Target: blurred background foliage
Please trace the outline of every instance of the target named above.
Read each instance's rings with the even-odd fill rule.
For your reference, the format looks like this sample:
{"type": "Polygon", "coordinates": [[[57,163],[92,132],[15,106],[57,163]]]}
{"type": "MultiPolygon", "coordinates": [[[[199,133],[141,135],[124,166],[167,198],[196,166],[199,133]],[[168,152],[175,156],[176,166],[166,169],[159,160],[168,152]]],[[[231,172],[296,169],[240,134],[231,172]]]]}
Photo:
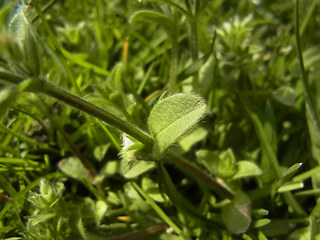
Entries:
{"type": "MultiPolygon", "coordinates": [[[[205,224],[198,218],[191,220],[190,210],[183,210],[178,202],[172,202],[158,187],[158,176],[154,162],[134,162],[131,168],[121,158],[121,133],[95,119],[45,96],[23,92],[23,87],[16,88],[2,87],[0,94],[1,113],[0,138],[0,204],[1,208],[0,239],[73,239],[132,239],[179,239],[155,212],[152,204],[148,204],[132,182],[138,182],[142,188],[182,230],[184,236],[194,239],[305,239],[319,236],[319,206],[318,201],[320,181],[318,172],[320,158],[319,133],[306,113],[304,89],[301,81],[294,36],[294,1],[236,0],[171,1],[73,0],[36,1],[43,11],[47,25],[40,19],[31,1],[3,0],[0,4],[0,67],[18,73],[43,77],[145,130],[150,109],[166,91],[173,71],[176,78],[175,88],[181,92],[196,91],[192,79],[199,78],[198,93],[207,101],[209,113],[200,126],[179,142],[176,147],[180,154],[226,182],[238,191],[242,190],[250,197],[254,216],[248,235],[235,235],[220,226],[223,201],[203,186],[171,166],[166,167],[176,188],[209,222],[205,224]],[[27,16],[34,39],[36,55],[25,52],[13,39],[25,34],[23,25],[17,19],[18,8],[27,7],[27,16]],[[164,23],[153,21],[134,21],[134,15],[140,10],[151,10],[162,14],[172,21],[175,39],[170,38],[164,23]],[[277,191],[287,181],[292,188],[284,191],[294,191],[297,201],[306,212],[306,216],[298,216],[277,191]],[[286,178],[279,179],[262,145],[256,121],[263,126],[266,141],[276,155],[280,170],[286,178]],[[191,17],[185,13],[193,10],[197,28],[196,56],[192,44],[194,33],[190,27],[191,17]],[[174,39],[177,43],[176,63],[171,59],[174,39]],[[33,69],[28,65],[32,59],[39,59],[39,69],[33,69]],[[271,220],[261,229],[255,225],[261,219],[271,220]],[[297,163],[304,163],[299,170],[289,169],[297,163]],[[301,177],[292,181],[290,170],[301,177]],[[87,169],[91,169],[96,176],[93,181],[87,169]],[[184,11],[165,2],[177,3],[184,11]],[[215,224],[219,227],[205,228],[208,223],[215,224]],[[79,159],[89,166],[85,169],[79,159]],[[266,219],[261,210],[268,212],[266,219]]],[[[308,86],[318,114],[319,107],[320,23],[319,0],[306,0],[299,3],[300,30],[305,68],[308,74],[308,86]]]]}

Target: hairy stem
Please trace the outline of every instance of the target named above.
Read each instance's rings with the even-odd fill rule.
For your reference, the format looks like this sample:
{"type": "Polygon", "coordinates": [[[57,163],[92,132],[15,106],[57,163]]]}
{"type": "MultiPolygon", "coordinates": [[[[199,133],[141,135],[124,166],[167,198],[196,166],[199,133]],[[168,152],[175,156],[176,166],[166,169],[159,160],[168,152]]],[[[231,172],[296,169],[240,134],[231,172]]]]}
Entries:
{"type": "MultiPolygon", "coordinates": [[[[120,130],[139,141],[150,147],[153,145],[153,138],[149,134],[145,132],[133,125],[104,110],[101,108],[83,99],[76,96],[65,90],[46,80],[42,79],[34,79],[34,81],[28,89],[28,91],[36,93],[43,93],[63,102],[84,112],[99,119],[116,128],[120,130]]],[[[0,68],[0,80],[6,84],[11,84],[15,85],[20,84],[20,82],[27,78],[27,77],[15,74],[0,68]]]]}
{"type": "Polygon", "coordinates": [[[80,98],[45,80],[40,80],[40,79],[36,81],[37,85],[36,89],[39,91],[57,99],[86,113],[97,118],[126,133],[144,144],[152,146],[153,140],[151,136],[146,133],[135,126],[127,122],[104,110],[99,107],[88,102],[81,98],[80,98]]]}
{"type": "MultiPolygon", "coordinates": [[[[34,84],[30,87],[29,91],[37,93],[41,92],[65,103],[101,120],[114,127],[124,132],[149,147],[153,146],[153,138],[148,134],[131,124],[92,104],[76,96],[46,80],[42,79],[35,79],[34,84]]],[[[233,192],[221,184],[203,171],[192,164],[172,154],[168,156],[170,158],[169,162],[175,165],[192,176],[204,182],[214,190],[224,197],[231,198],[235,195],[233,192]]],[[[0,79],[6,80],[11,83],[18,84],[25,78],[23,76],[13,75],[8,72],[4,72],[0,70],[0,79]]]]}

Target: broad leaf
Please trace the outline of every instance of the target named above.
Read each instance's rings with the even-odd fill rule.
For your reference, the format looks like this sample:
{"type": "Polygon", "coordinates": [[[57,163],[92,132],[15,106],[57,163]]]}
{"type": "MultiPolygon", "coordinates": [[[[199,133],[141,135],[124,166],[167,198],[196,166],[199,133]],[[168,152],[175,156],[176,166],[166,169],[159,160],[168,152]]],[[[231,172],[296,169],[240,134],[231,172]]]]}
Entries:
{"type": "Polygon", "coordinates": [[[250,161],[240,161],[236,164],[238,164],[238,169],[236,173],[232,178],[233,180],[242,178],[249,177],[258,176],[262,174],[262,170],[254,163],[250,161]]]}
{"type": "Polygon", "coordinates": [[[277,100],[279,102],[287,106],[294,106],[296,99],[296,95],[294,89],[290,87],[286,86],[282,86],[277,89],[277,90],[272,93],[273,98],[277,100]]]}
{"type": "Polygon", "coordinates": [[[144,177],[142,180],[141,185],[142,183],[142,188],[154,201],[159,202],[164,202],[164,199],[162,195],[159,190],[158,183],[157,183],[153,181],[149,178],[148,177],[144,177]]]}
{"type": "Polygon", "coordinates": [[[128,179],[130,179],[135,178],[148,171],[154,168],[155,167],[155,163],[150,161],[135,161],[131,164],[133,165],[125,165],[125,163],[121,164],[121,172],[124,177],[128,179]]]}
{"type": "Polygon", "coordinates": [[[207,170],[211,173],[221,178],[229,178],[233,176],[235,174],[236,170],[236,164],[235,157],[232,151],[233,150],[228,149],[227,151],[223,152],[219,155],[212,151],[206,150],[200,150],[196,152],[196,155],[199,162],[206,167],[207,170]]]}
{"type": "Polygon", "coordinates": [[[198,123],[206,114],[207,108],[202,98],[196,95],[180,93],[169,97],[162,100],[156,104],[150,113],[148,121],[148,125],[151,133],[154,138],[153,157],[158,158],[172,145],[178,141],[181,136],[182,136],[198,123]]]}
{"type": "Polygon", "coordinates": [[[62,172],[69,176],[69,177],[74,178],[81,181],[86,181],[90,182],[90,177],[89,173],[85,168],[79,159],[75,157],[69,157],[71,158],[61,160],[58,165],[62,172]]]}
{"type": "Polygon", "coordinates": [[[233,233],[238,234],[242,233],[247,231],[250,225],[251,221],[251,203],[249,198],[243,193],[240,193],[232,200],[233,201],[222,208],[222,219],[227,229],[233,233]]]}
{"type": "Polygon", "coordinates": [[[208,134],[208,130],[202,127],[197,127],[189,134],[183,137],[179,142],[179,144],[183,151],[186,152],[190,150],[194,144],[195,144],[203,140],[208,134]]]}

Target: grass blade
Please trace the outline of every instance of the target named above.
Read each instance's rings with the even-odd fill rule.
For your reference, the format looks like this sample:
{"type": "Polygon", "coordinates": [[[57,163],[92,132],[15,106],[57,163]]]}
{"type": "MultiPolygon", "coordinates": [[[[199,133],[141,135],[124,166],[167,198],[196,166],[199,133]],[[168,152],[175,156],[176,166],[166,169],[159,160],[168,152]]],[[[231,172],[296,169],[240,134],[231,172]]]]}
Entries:
{"type": "MultiPolygon", "coordinates": [[[[166,215],[163,211],[154,201],[154,200],[147,195],[142,188],[140,188],[137,184],[133,182],[134,183],[132,183],[134,187],[139,193],[140,194],[146,199],[149,204],[157,213],[168,225],[172,227],[177,234],[182,235],[182,232],[180,228],[166,215]]],[[[185,238],[180,237],[180,239],[182,239],[183,240],[185,238]]]]}

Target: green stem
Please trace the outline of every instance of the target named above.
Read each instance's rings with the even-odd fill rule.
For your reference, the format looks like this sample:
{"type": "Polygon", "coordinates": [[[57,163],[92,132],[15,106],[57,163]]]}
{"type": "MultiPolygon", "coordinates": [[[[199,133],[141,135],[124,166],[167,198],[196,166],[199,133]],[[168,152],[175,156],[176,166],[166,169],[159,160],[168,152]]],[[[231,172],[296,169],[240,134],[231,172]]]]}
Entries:
{"type": "Polygon", "coordinates": [[[96,176],[96,174],[94,170],[87,164],[87,161],[81,152],[76,146],[66,132],[60,127],[59,123],[55,120],[53,116],[49,116],[49,118],[50,120],[61,135],[65,141],[69,146],[72,151],[79,159],[82,164],[88,172],[90,175],[93,180],[96,176]]]}
{"type": "MultiPolygon", "coordinates": [[[[197,18],[196,16],[192,16],[190,20],[190,40],[191,54],[193,62],[197,60],[198,58],[198,33],[197,22],[197,18]]],[[[193,78],[193,90],[196,92],[198,92],[199,86],[199,73],[198,71],[194,73],[193,78]]]]}
{"type": "MultiPolygon", "coordinates": [[[[34,84],[30,87],[29,91],[36,92],[34,93],[41,92],[55,98],[88,114],[97,118],[126,133],[146,145],[151,147],[153,144],[153,138],[149,135],[143,131],[131,124],[126,122],[121,119],[90,103],[74,95],[46,80],[40,79],[35,79],[34,84]]],[[[228,198],[232,198],[234,195],[234,193],[219,183],[214,179],[201,170],[190,163],[181,159],[174,155],[170,155],[170,162],[174,164],[179,167],[179,169],[186,171],[197,179],[201,180],[222,195],[228,198]]],[[[9,82],[17,84],[24,78],[22,76],[14,75],[8,73],[4,73],[0,71],[0,79],[5,79],[6,75],[10,79],[9,82]]]]}
{"type": "Polygon", "coordinates": [[[304,90],[304,94],[307,112],[308,110],[310,114],[312,119],[314,119],[318,131],[320,131],[320,120],[316,110],[316,106],[314,102],[311,97],[311,95],[312,95],[308,86],[308,79],[307,74],[305,70],[304,65],[300,40],[299,27],[299,12],[298,8],[299,0],[296,0],[295,5],[295,34],[297,53],[298,61],[302,79],[302,83],[304,90]]]}
{"type": "MultiPolygon", "coordinates": [[[[91,115],[122,131],[132,137],[150,147],[153,145],[153,139],[150,135],[131,124],[102,109],[99,107],[88,102],[83,99],[76,96],[65,90],[46,80],[42,79],[34,79],[34,81],[28,89],[28,91],[36,93],[40,92],[50,96],[67,104],[91,115]]],[[[7,84],[18,84],[22,81],[28,77],[15,74],[0,68],[0,79],[7,84]]]]}
{"type": "Polygon", "coordinates": [[[175,36],[171,38],[171,46],[172,44],[171,53],[170,69],[169,84],[169,89],[171,92],[175,92],[176,81],[177,75],[178,55],[178,42],[176,37],[175,36]]]}
{"type": "MultiPolygon", "coordinates": [[[[198,58],[198,24],[197,26],[198,19],[199,1],[195,1],[193,4],[195,4],[194,8],[189,0],[184,0],[185,4],[188,10],[189,16],[188,14],[189,19],[190,37],[189,35],[191,57],[194,63],[198,58]]],[[[193,74],[193,91],[198,92],[199,86],[199,73],[198,71],[193,74]]]]}
{"type": "Polygon", "coordinates": [[[200,169],[194,165],[188,162],[173,154],[169,154],[170,160],[169,158],[170,163],[176,165],[180,170],[185,171],[194,177],[198,180],[200,180],[203,182],[212,189],[222,196],[231,199],[233,198],[235,194],[229,189],[221,184],[216,180],[200,169]]]}
{"type": "Polygon", "coordinates": [[[91,115],[109,124],[126,133],[141,142],[147,145],[152,146],[153,144],[153,138],[143,131],[133,125],[98,107],[88,102],[83,99],[78,97],[55,85],[48,81],[40,79],[36,79],[35,84],[36,84],[35,89],[36,91],[40,91],[65,103],[91,115]]]}
{"type": "Polygon", "coordinates": [[[138,239],[139,236],[139,239],[143,239],[144,237],[147,238],[145,235],[150,234],[148,235],[154,234],[159,231],[167,230],[168,226],[167,224],[160,223],[153,226],[141,229],[141,230],[130,233],[111,238],[110,240],[123,240],[138,239]]]}

